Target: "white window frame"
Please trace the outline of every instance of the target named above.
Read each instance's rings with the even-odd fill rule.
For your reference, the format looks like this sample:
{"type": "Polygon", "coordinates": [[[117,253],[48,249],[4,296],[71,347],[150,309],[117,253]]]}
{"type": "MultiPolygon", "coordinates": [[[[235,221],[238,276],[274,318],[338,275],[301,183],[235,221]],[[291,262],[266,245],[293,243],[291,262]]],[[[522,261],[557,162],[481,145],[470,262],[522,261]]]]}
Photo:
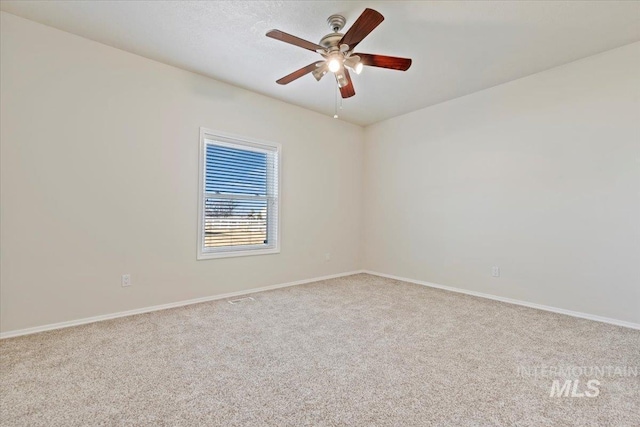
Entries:
{"type": "MultiPolygon", "coordinates": [[[[230,134],[201,127],[200,132],[200,142],[198,179],[199,183],[198,200],[198,217],[197,221],[198,227],[197,233],[198,237],[197,260],[201,260],[234,257],[273,254],[280,253],[281,227],[281,184],[282,166],[281,145],[277,143],[259,140],[230,134]],[[277,211],[275,241],[274,247],[264,248],[247,246],[229,247],[223,247],[206,250],[204,248],[204,201],[207,196],[206,191],[206,140],[213,140],[222,145],[228,144],[232,146],[242,146],[248,149],[275,151],[278,159],[277,176],[277,211]]],[[[267,221],[274,220],[268,216],[267,221]]]]}

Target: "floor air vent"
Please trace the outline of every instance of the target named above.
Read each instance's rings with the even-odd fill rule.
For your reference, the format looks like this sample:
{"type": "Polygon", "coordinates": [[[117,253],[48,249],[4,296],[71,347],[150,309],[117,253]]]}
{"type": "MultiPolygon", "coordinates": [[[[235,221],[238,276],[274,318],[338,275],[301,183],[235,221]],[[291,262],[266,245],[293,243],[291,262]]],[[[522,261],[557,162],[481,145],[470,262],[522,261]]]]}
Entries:
{"type": "Polygon", "coordinates": [[[236,304],[245,302],[254,301],[254,298],[252,297],[243,297],[245,298],[241,298],[227,301],[231,304],[236,304]]]}

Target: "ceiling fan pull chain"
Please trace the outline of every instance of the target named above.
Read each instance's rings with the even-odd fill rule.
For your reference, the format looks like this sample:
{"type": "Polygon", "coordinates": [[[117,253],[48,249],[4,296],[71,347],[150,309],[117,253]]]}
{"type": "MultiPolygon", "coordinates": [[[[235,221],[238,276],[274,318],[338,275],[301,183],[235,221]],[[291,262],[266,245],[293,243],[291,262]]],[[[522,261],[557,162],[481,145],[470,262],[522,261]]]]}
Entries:
{"type": "Polygon", "coordinates": [[[338,114],[338,98],[339,86],[337,80],[336,81],[335,102],[334,117],[334,119],[337,119],[339,117],[338,114]]]}

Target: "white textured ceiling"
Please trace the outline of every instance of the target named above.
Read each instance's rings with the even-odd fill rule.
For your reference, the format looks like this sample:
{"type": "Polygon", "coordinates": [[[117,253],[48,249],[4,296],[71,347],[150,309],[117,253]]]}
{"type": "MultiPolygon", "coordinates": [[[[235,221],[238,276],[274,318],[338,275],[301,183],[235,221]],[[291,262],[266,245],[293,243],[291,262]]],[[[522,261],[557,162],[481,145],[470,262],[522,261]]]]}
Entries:
{"type": "Polygon", "coordinates": [[[347,29],[366,7],[378,10],[387,19],[358,46],[358,51],[413,58],[413,66],[405,72],[366,67],[362,74],[353,77],[357,96],[344,101],[341,119],[362,125],[366,125],[512,80],[587,56],[640,40],[640,1],[543,1],[451,2],[389,1],[385,2],[279,1],[268,2],[112,1],[1,1],[2,10],[134,53],[195,72],[329,115],[334,113],[335,80],[326,77],[319,84],[310,74],[284,87],[276,84],[275,80],[320,58],[315,53],[265,37],[265,31],[275,28],[314,42],[330,31],[325,21],[330,14],[339,13],[347,17],[347,29]]]}

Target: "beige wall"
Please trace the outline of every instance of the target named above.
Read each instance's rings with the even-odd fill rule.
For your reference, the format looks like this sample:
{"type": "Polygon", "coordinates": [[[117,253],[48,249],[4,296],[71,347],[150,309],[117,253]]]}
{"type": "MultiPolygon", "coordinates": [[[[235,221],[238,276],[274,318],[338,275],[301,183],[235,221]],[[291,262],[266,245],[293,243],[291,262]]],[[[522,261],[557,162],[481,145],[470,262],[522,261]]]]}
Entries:
{"type": "Polygon", "coordinates": [[[640,323],[640,42],[554,69],[370,126],[365,136],[364,268],[379,272],[628,321],[640,323]],[[501,278],[491,278],[491,266],[501,267],[501,278]]]}
{"type": "Polygon", "coordinates": [[[4,13],[1,17],[1,280],[0,293],[1,331],[8,331],[349,271],[360,268],[360,241],[363,132],[362,128],[106,46],[4,13]],[[282,143],[282,253],[275,255],[196,261],[199,127],[282,143]],[[132,273],[133,287],[120,287],[121,274],[132,273]],[[331,252],[331,261],[325,261],[325,252],[331,252]]]}

